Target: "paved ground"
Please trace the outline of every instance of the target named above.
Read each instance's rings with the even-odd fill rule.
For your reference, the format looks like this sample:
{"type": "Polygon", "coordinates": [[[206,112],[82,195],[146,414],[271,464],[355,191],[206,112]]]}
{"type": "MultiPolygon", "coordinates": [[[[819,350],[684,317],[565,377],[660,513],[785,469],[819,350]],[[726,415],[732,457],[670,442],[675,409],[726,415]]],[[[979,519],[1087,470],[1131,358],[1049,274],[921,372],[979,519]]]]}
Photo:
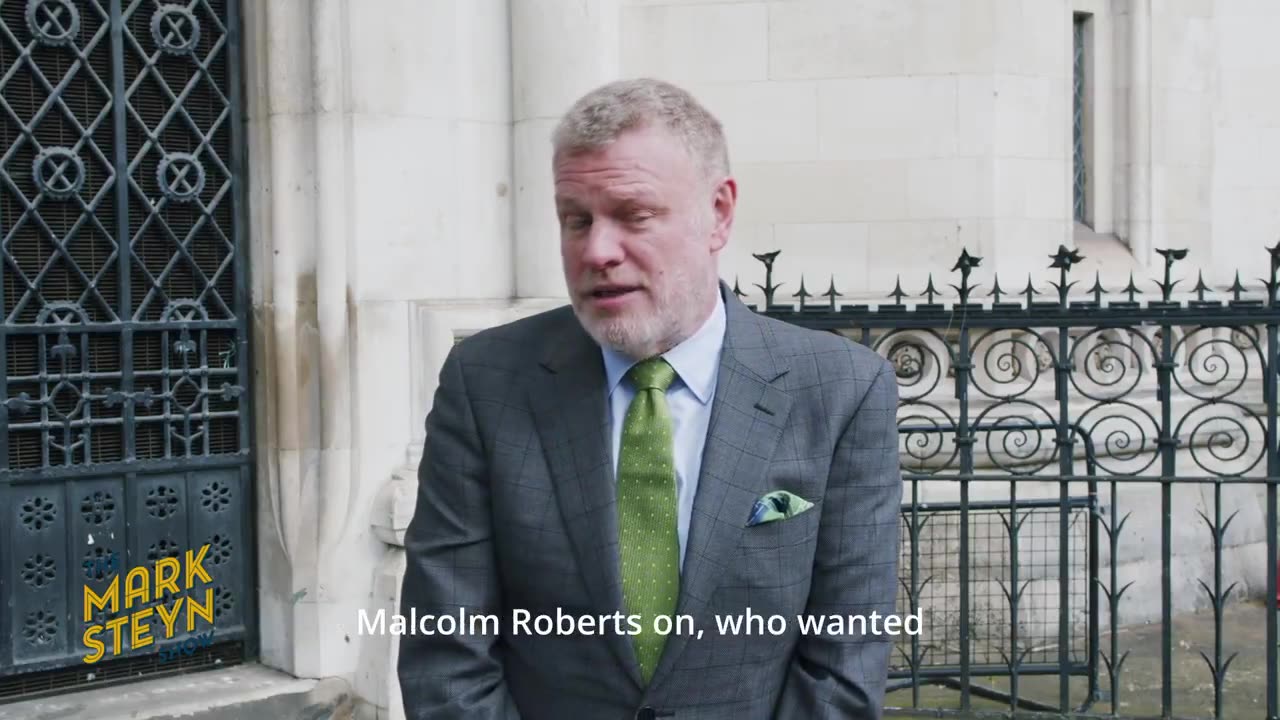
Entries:
{"type": "Polygon", "coordinates": [[[229,668],[105,687],[48,698],[0,705],[0,720],[179,720],[344,720],[351,717],[350,696],[346,684],[339,680],[322,681],[298,679],[281,672],[256,665],[243,665],[229,668]]]}
{"type": "MultiPolygon", "coordinates": [[[[1224,613],[1223,658],[1238,652],[1225,677],[1222,717],[1228,720],[1248,720],[1265,717],[1266,662],[1265,639],[1265,606],[1260,603],[1230,605],[1224,613]]],[[[1213,678],[1199,651],[1214,657],[1214,630],[1212,610],[1175,616],[1173,658],[1174,716],[1185,718],[1214,718],[1213,678]]],[[[1131,650],[1121,672],[1119,714],[1123,717],[1161,717],[1161,632],[1158,624],[1123,629],[1118,635],[1120,651],[1131,650]]],[[[1021,677],[1019,684],[1019,696],[1055,704],[1058,697],[1058,677],[1021,677]]],[[[922,690],[919,709],[959,709],[959,692],[948,688],[930,687],[922,690]]],[[[893,707],[911,707],[912,698],[910,689],[889,694],[887,705],[893,707]]],[[[1086,697],[1087,682],[1082,678],[1072,680],[1072,702],[1078,706],[1086,697]]],[[[973,698],[973,710],[1009,711],[1008,704],[973,698]]],[[[982,678],[975,681],[1007,692],[1008,680],[982,678]]],[[[1111,713],[1111,703],[1105,699],[1095,703],[1092,712],[1102,715],[1111,713]]],[[[1110,690],[1104,664],[1100,677],[1102,690],[1110,690]]],[[[913,717],[923,713],[890,713],[888,717],[913,717]]],[[[946,717],[985,717],[982,713],[946,717]]],[[[1104,635],[1102,647],[1109,648],[1109,636],[1104,635]]]]}

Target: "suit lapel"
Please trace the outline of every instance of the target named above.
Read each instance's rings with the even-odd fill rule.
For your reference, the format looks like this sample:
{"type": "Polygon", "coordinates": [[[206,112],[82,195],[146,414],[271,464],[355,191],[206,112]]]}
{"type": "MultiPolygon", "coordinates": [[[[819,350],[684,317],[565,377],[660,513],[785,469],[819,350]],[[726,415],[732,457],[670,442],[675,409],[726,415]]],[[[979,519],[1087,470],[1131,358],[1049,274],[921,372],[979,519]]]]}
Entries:
{"type": "MultiPolygon", "coordinates": [[[[721,289],[726,304],[726,331],[685,556],[677,614],[693,616],[695,628],[715,633],[714,619],[709,612],[710,603],[725,568],[732,563],[754,501],[767,490],[767,468],[787,422],[793,398],[772,384],[787,372],[786,362],[774,354],[775,342],[768,325],[722,284],[721,289]]],[[[688,635],[671,635],[650,685],[655,687],[672,668],[688,642],[688,635]]]]}
{"type": "MultiPolygon", "coordinates": [[[[600,350],[571,314],[562,333],[550,339],[540,364],[543,375],[530,388],[530,402],[540,440],[548,463],[559,508],[587,588],[595,607],[607,613],[624,609],[619,565],[616,487],[611,457],[606,382],[600,350]]],[[[608,643],[638,686],[641,682],[638,666],[628,635],[606,635],[608,643]]]]}

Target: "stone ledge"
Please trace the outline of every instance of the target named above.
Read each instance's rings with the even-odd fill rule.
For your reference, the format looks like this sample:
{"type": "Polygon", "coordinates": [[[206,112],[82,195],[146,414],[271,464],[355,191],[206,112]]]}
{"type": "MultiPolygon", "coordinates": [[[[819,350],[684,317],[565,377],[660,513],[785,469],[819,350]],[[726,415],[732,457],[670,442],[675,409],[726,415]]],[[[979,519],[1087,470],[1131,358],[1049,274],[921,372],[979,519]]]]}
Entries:
{"type": "Polygon", "coordinates": [[[223,669],[142,681],[126,685],[117,685],[0,706],[0,720],[283,720],[296,718],[300,720],[320,720],[351,717],[353,697],[348,684],[340,679],[301,679],[261,665],[252,664],[223,669]]]}

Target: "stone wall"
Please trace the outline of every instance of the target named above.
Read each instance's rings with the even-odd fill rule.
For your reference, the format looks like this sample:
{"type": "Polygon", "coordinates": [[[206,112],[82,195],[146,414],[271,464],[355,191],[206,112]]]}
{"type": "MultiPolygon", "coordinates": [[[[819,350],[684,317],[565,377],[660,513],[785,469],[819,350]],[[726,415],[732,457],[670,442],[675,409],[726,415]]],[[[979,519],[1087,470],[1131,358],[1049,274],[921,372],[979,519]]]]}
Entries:
{"type": "Polygon", "coordinates": [[[263,662],[302,677],[344,676],[384,717],[399,717],[392,641],[357,634],[357,609],[394,606],[402,557],[397,549],[440,360],[459,336],[564,302],[551,193],[548,131],[571,100],[597,84],[620,76],[656,75],[688,86],[724,119],[741,192],[738,218],[721,274],[748,289],[761,277],[751,253],[781,248],[777,269],[792,293],[804,273],[811,289],[833,275],[848,299],[885,295],[896,273],[917,293],[929,271],[945,271],[963,245],[1008,277],[1041,270],[1059,243],[1088,245],[1081,277],[1098,268],[1108,284],[1149,267],[1153,247],[1188,245],[1212,282],[1252,262],[1280,232],[1275,144],[1280,141],[1279,52],[1270,40],[1280,26],[1280,8],[1268,0],[973,0],[379,0],[375,9],[344,0],[275,0],[244,5],[255,362],[259,572],[263,662]],[[1080,235],[1071,221],[1071,13],[1092,12],[1090,134],[1092,232],[1080,235]]]}

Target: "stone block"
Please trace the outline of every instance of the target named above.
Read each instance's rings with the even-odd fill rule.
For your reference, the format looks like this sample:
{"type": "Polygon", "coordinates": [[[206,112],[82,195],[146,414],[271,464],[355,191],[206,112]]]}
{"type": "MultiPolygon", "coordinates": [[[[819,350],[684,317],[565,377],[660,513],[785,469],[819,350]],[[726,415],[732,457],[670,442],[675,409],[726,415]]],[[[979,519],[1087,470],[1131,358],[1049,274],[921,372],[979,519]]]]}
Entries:
{"type": "Polygon", "coordinates": [[[993,211],[992,182],[993,161],[985,158],[931,158],[908,161],[908,215],[914,220],[950,221],[964,218],[991,217],[993,211]]]}
{"type": "Polygon", "coordinates": [[[995,159],[993,174],[994,215],[998,218],[1041,220],[1068,220],[1071,216],[1070,197],[1069,193],[1070,167],[1066,160],[1012,158],[1003,157],[995,159]]]}
{"type": "Polygon", "coordinates": [[[768,5],[763,2],[748,3],[635,6],[623,8],[621,12],[621,69],[624,76],[651,76],[681,84],[705,82],[761,81],[769,78],[768,5]]]}
{"type": "Polygon", "coordinates": [[[957,92],[956,119],[956,152],[960,157],[993,155],[997,146],[997,106],[1001,99],[993,75],[957,75],[955,79],[957,92]]]}
{"type": "MultiPolygon", "coordinates": [[[[1217,131],[1214,146],[1214,174],[1215,182],[1234,188],[1263,187],[1274,188],[1280,187],[1280,165],[1266,162],[1258,162],[1258,158],[1269,158],[1280,157],[1280,127],[1266,127],[1244,128],[1238,127],[1217,131]]],[[[1213,201],[1231,203],[1230,193],[1216,193],[1213,201]]]]}
{"type": "Polygon", "coordinates": [[[1243,186],[1215,185],[1214,192],[1213,238],[1217,244],[1231,244],[1226,248],[1219,248],[1214,251],[1234,248],[1235,261],[1226,266],[1227,273],[1233,273],[1237,269],[1241,270],[1242,283],[1247,275],[1244,271],[1255,262],[1267,262],[1260,255],[1261,247],[1273,244],[1277,239],[1277,230],[1280,226],[1280,203],[1275,203],[1274,199],[1280,188],[1280,182],[1271,185],[1243,186]]]}
{"type": "Polygon", "coordinates": [[[882,77],[823,81],[818,84],[818,132],[821,157],[826,160],[886,160],[890,159],[955,156],[957,147],[957,122],[956,117],[957,87],[955,78],[942,77],[882,77]]]}
{"type": "MultiPolygon", "coordinates": [[[[456,0],[388,0],[379,12],[346,12],[348,44],[349,103],[356,113],[444,118],[454,116],[454,103],[460,99],[455,84],[461,57],[465,50],[456,34],[461,4],[456,0]]],[[[496,26],[490,29],[495,33],[500,29],[496,26]]]]}
{"type": "Polygon", "coordinates": [[[1072,31],[1070,11],[1061,0],[1046,2],[1042,0],[994,0],[993,21],[996,51],[995,70],[1000,73],[1069,78],[1072,71],[1072,31]]]}
{"type": "Polygon", "coordinates": [[[1224,71],[1244,70],[1274,70],[1280,66],[1280,46],[1275,41],[1275,26],[1280,17],[1280,10],[1272,3],[1263,7],[1254,7],[1251,12],[1241,7],[1234,7],[1220,13],[1214,21],[1217,37],[1217,65],[1224,71]]]}
{"type": "Polygon", "coordinates": [[[920,50],[905,43],[907,30],[916,18],[912,3],[877,0],[813,0],[808,2],[773,3],[769,8],[768,41],[769,77],[779,79],[897,76],[907,74],[907,56],[920,50]]]}
{"type": "Polygon", "coordinates": [[[774,244],[785,250],[774,264],[774,269],[787,283],[784,293],[788,302],[797,302],[789,296],[798,291],[801,275],[805,278],[807,290],[815,296],[806,300],[809,305],[827,304],[828,299],[820,296],[834,276],[837,290],[843,292],[865,289],[869,281],[868,268],[868,226],[862,223],[784,223],[774,226],[774,244]]]}
{"type": "Polygon", "coordinates": [[[1001,157],[1028,159],[1061,159],[1065,157],[1065,138],[1069,137],[1068,85],[1062,78],[1000,74],[993,78],[995,137],[994,153],[1001,157]]]}
{"type": "MultiPolygon", "coordinates": [[[[352,393],[351,398],[358,420],[352,427],[355,446],[363,448],[389,445],[402,447],[409,441],[410,429],[406,419],[409,415],[409,397],[404,391],[405,378],[410,370],[408,363],[410,357],[408,307],[407,302],[394,301],[390,302],[361,302],[352,308],[350,344],[352,352],[352,375],[359,378],[359,391],[352,393]]],[[[401,458],[393,455],[381,462],[398,462],[401,458]]],[[[386,472],[376,472],[372,477],[386,476],[386,472]]]]}
{"type": "Polygon", "coordinates": [[[983,246],[978,234],[978,220],[973,218],[958,218],[946,220],[879,222],[869,223],[868,255],[871,274],[872,290],[882,297],[893,291],[895,276],[900,276],[903,289],[916,297],[925,290],[929,273],[935,273],[935,288],[952,292],[943,281],[945,270],[953,266],[962,249],[967,248],[971,254],[980,255],[983,246]]]}
{"type": "Polygon", "coordinates": [[[360,244],[356,273],[363,299],[406,299],[418,297],[506,297],[511,295],[509,274],[492,270],[511,263],[509,168],[509,129],[501,124],[454,123],[435,119],[353,116],[352,123],[354,173],[349,185],[354,195],[353,241],[360,244]]]}
{"type": "Polygon", "coordinates": [[[813,161],[818,159],[817,87],[813,82],[757,82],[701,83],[689,88],[698,100],[722,122],[728,143],[731,165],[737,162],[813,161]]]}
{"type": "MultiPolygon", "coordinates": [[[[1190,222],[1207,222],[1211,217],[1212,208],[1211,187],[1211,175],[1207,168],[1191,167],[1182,167],[1166,165],[1153,170],[1153,183],[1158,176],[1163,192],[1159,200],[1163,210],[1161,218],[1169,223],[1190,222]]],[[[1167,247],[1183,247],[1179,245],[1171,245],[1167,247]]]]}
{"type": "Polygon", "coordinates": [[[452,88],[455,117],[472,121],[493,123],[510,122],[513,116],[513,101],[512,82],[513,68],[510,29],[510,12],[508,0],[454,0],[461,3],[463,10],[456,15],[455,36],[458,49],[454,54],[455,72],[452,88]]]}
{"type": "Polygon", "coordinates": [[[1152,41],[1163,62],[1152,63],[1152,80],[1157,87],[1172,88],[1189,91],[1212,92],[1216,73],[1215,40],[1214,25],[1211,18],[1189,16],[1178,9],[1163,7],[1157,9],[1152,18],[1152,41]]]}
{"type": "Polygon", "coordinates": [[[617,0],[599,0],[590,3],[568,2],[561,0],[510,0],[510,20],[509,33],[512,63],[513,119],[517,122],[534,119],[558,118],[582,94],[619,76],[620,15],[617,0]]]}
{"type": "MultiPolygon", "coordinates": [[[[1053,254],[1059,245],[1071,242],[1072,222],[1065,208],[1061,217],[1053,220],[1030,220],[1002,214],[998,208],[996,219],[980,221],[979,233],[991,258],[983,264],[986,272],[998,272],[1004,290],[1016,292],[1025,288],[1028,272],[1034,276],[1038,290],[1045,291],[1044,276],[1047,257],[1053,254]]],[[[997,199],[1005,186],[997,182],[995,192],[997,199]]]]}
{"type": "Polygon", "coordinates": [[[1220,72],[1218,78],[1218,103],[1213,107],[1219,128],[1237,127],[1245,128],[1258,127],[1280,127],[1280,96],[1268,91],[1276,81],[1276,67],[1260,69],[1244,69],[1220,72]]]}
{"type": "Polygon", "coordinates": [[[518,297],[567,297],[559,251],[559,227],[554,204],[551,134],[556,122],[550,118],[518,122],[513,129],[514,157],[513,174],[514,252],[511,259],[515,267],[516,285],[514,295],[518,297]]]}
{"type": "Polygon", "coordinates": [[[904,30],[903,45],[909,49],[905,57],[907,75],[989,74],[993,71],[998,48],[996,43],[994,17],[996,10],[996,0],[970,0],[960,3],[949,0],[917,0],[902,4],[912,6],[911,16],[904,30]]]}
{"type": "Polygon", "coordinates": [[[900,220],[906,216],[906,164],[902,161],[885,161],[856,162],[766,163],[739,163],[736,172],[743,191],[738,208],[741,218],[749,222],[790,223],[814,223],[900,220]]]}

